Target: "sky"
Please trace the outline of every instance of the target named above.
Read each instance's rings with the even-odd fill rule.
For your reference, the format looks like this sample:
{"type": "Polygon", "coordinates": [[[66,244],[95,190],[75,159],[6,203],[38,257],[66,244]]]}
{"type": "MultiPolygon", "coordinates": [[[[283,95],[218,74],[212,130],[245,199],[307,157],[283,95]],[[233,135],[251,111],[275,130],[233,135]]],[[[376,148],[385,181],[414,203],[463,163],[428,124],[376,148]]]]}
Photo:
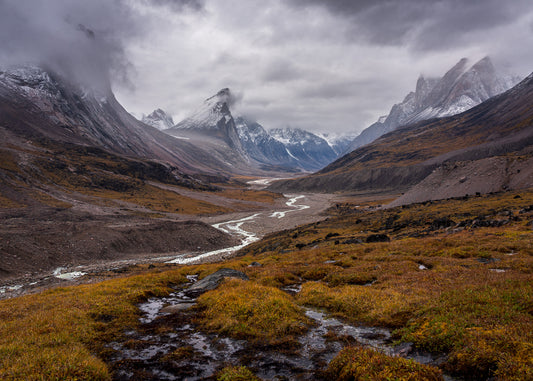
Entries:
{"type": "Polygon", "coordinates": [[[533,0],[178,0],[0,0],[0,65],[37,61],[95,87],[105,87],[110,83],[118,100],[138,118],[160,107],[178,122],[192,113],[203,100],[228,86],[239,101],[232,111],[256,120],[267,128],[297,127],[316,132],[356,134],[385,114],[409,92],[414,90],[418,75],[441,76],[464,56],[473,64],[488,54],[499,69],[524,77],[533,71],[533,0]]]}

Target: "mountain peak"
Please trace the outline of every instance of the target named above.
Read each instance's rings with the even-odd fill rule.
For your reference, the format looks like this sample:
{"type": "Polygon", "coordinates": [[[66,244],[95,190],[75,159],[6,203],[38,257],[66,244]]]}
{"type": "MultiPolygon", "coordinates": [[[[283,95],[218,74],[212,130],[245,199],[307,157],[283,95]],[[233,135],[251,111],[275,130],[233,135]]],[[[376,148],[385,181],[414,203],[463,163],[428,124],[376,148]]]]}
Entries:
{"type": "Polygon", "coordinates": [[[470,67],[468,58],[462,58],[440,78],[426,78],[422,75],[418,78],[415,91],[408,94],[402,102],[394,105],[386,118],[381,117],[378,121],[363,131],[354,141],[350,147],[350,151],[371,142],[380,136],[401,126],[427,119],[454,115],[463,112],[492,97],[505,91],[515,85],[519,81],[514,77],[507,77],[496,71],[489,56],[486,56],[470,67]]]}
{"type": "Polygon", "coordinates": [[[156,128],[160,130],[164,130],[172,127],[174,124],[172,117],[170,116],[164,111],[160,107],[147,116],[143,116],[142,121],[144,123],[156,128]]]}
{"type": "Polygon", "coordinates": [[[224,88],[220,90],[216,93],[216,94],[206,99],[204,103],[210,104],[217,103],[224,103],[228,105],[229,107],[234,101],[234,97],[229,88],[224,88]]]}

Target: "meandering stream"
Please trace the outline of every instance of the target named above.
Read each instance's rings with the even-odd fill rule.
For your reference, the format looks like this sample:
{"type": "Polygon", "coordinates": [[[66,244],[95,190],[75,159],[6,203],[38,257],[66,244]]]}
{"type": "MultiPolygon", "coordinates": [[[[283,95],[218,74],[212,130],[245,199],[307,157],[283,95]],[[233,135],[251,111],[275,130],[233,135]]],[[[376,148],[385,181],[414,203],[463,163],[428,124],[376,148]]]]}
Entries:
{"type": "MultiPolygon", "coordinates": [[[[246,230],[244,224],[255,224],[266,219],[275,219],[277,223],[289,213],[310,209],[309,205],[302,203],[308,197],[303,195],[285,195],[288,199],[285,203],[287,209],[257,213],[241,218],[212,224],[213,227],[227,233],[238,237],[242,241],[237,245],[207,252],[197,252],[165,255],[158,257],[151,257],[113,261],[109,261],[105,264],[89,265],[70,267],[58,267],[47,275],[42,275],[38,278],[25,280],[26,281],[0,285],[0,299],[18,296],[34,288],[45,287],[58,281],[72,281],[96,270],[100,270],[104,267],[110,270],[139,263],[164,262],[178,264],[187,264],[200,262],[207,259],[219,257],[220,259],[260,239],[260,235],[250,230],[246,230]]],[[[260,185],[264,186],[273,179],[262,179],[260,185]]]]}
{"type": "MultiPolygon", "coordinates": [[[[186,264],[199,261],[211,257],[235,252],[252,243],[260,239],[256,233],[243,229],[244,224],[253,222],[259,218],[265,218],[264,213],[257,213],[240,219],[216,223],[211,226],[226,233],[235,235],[241,237],[241,242],[239,245],[208,252],[195,254],[183,254],[171,260],[166,263],[182,264],[186,264]]],[[[310,208],[310,206],[305,204],[297,204],[298,201],[305,199],[305,195],[285,195],[289,200],[285,203],[290,209],[272,212],[267,217],[280,219],[285,217],[289,213],[310,208]]]]}

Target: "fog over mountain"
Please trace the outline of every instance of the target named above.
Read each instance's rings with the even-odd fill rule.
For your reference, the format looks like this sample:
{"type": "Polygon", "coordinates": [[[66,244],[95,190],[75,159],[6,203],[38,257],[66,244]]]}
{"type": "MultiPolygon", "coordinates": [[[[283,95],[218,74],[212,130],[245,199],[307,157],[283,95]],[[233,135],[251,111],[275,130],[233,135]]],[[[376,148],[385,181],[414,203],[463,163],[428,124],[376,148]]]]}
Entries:
{"type": "Polygon", "coordinates": [[[249,116],[270,128],[300,128],[319,133],[359,132],[389,110],[390,106],[407,93],[420,74],[429,77],[440,75],[462,57],[468,57],[474,62],[489,54],[497,68],[525,77],[529,73],[533,52],[523,47],[533,46],[533,3],[527,0],[516,0],[511,2],[442,0],[438,1],[409,0],[400,2],[382,1],[361,1],[273,0],[266,2],[255,0],[129,0],[80,2],[73,0],[26,1],[4,0],[0,2],[0,66],[24,63],[37,63],[69,76],[90,87],[109,88],[108,78],[119,101],[139,118],[157,108],[163,109],[175,120],[183,120],[206,96],[226,86],[243,95],[237,113],[249,116]]]}

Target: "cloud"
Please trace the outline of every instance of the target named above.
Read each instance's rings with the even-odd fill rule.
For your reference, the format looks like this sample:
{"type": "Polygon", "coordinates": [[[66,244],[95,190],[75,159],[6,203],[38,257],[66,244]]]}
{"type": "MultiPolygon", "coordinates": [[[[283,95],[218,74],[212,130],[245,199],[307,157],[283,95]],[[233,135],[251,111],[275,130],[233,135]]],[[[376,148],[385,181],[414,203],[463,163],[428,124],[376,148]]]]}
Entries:
{"type": "Polygon", "coordinates": [[[0,0],[0,64],[35,62],[44,64],[83,83],[108,88],[110,79],[118,99],[134,114],[139,115],[161,108],[171,113],[176,121],[186,118],[207,98],[226,86],[236,94],[247,94],[237,105],[238,111],[256,116],[268,129],[290,125],[320,132],[359,131],[371,124],[414,89],[418,75],[441,76],[463,56],[475,61],[488,54],[496,64],[524,76],[530,73],[533,51],[525,47],[533,46],[533,3],[529,0],[502,1],[498,0],[267,0],[46,0],[0,0]]]}
{"type": "MultiPolygon", "coordinates": [[[[43,65],[59,73],[86,85],[98,88],[108,88],[110,76],[124,84],[129,84],[129,74],[134,67],[124,52],[124,46],[147,32],[147,20],[135,11],[135,1],[121,0],[110,1],[104,0],[79,1],[75,0],[1,0],[0,5],[0,40],[2,44],[0,51],[0,63],[4,65],[13,65],[26,63],[43,65]]],[[[202,4],[195,0],[138,0],[146,5],[164,7],[177,11],[187,8],[200,9],[202,4]]]]}
{"type": "Polygon", "coordinates": [[[402,45],[421,50],[431,50],[440,49],[467,42],[470,34],[496,29],[511,22],[533,8],[530,0],[503,1],[499,0],[404,0],[400,1],[386,0],[330,0],[326,1],[316,0],[290,0],[293,5],[301,7],[320,7],[339,17],[349,20],[353,25],[347,38],[362,40],[372,44],[393,45],[402,45]]]}

